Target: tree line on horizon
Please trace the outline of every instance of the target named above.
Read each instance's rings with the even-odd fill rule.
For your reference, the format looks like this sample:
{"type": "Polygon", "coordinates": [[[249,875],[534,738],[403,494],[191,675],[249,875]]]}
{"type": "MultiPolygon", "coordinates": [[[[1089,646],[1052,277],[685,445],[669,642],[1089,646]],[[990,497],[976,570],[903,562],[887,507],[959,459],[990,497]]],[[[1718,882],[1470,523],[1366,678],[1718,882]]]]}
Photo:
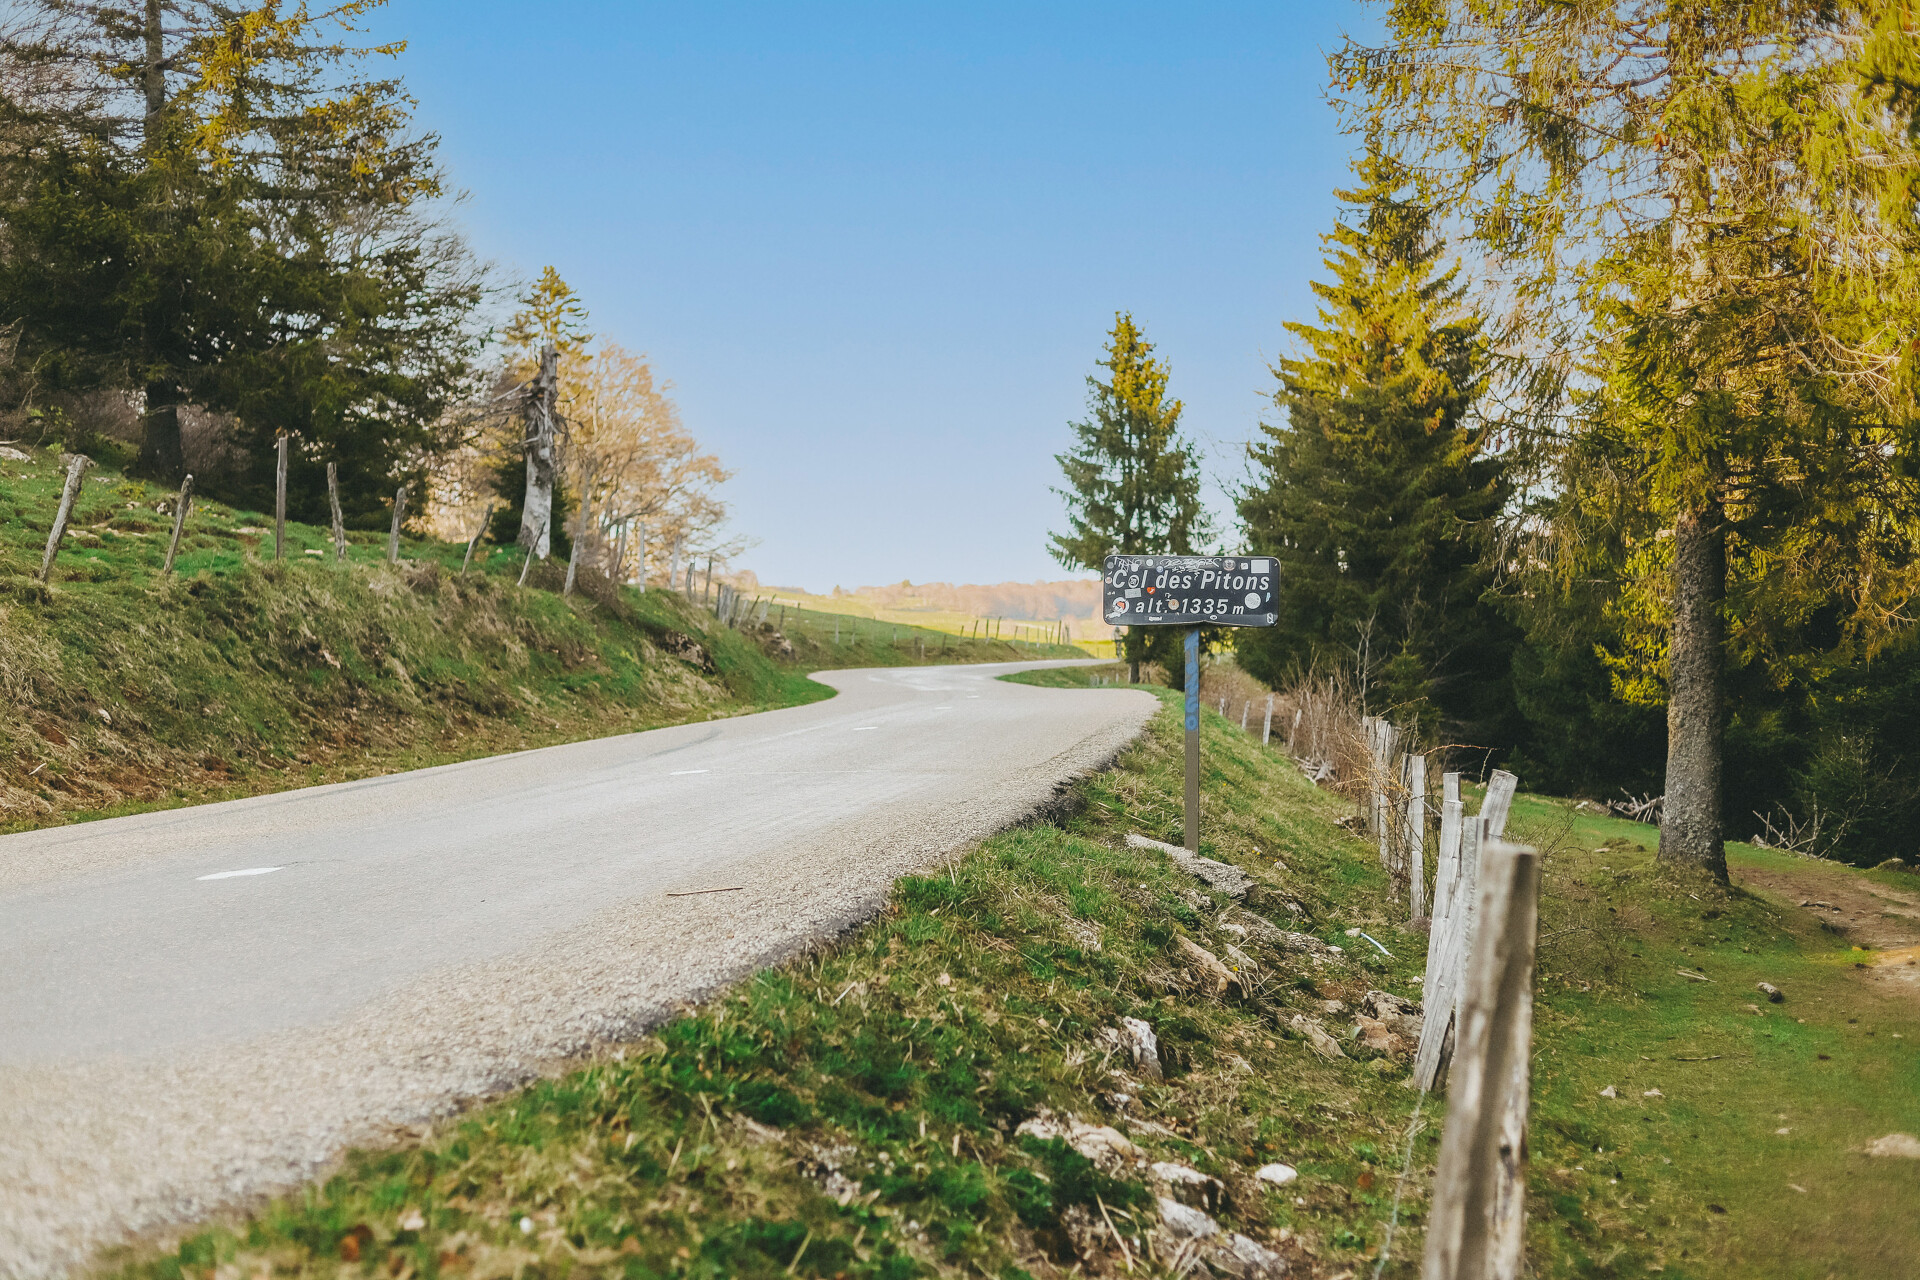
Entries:
{"type": "Polygon", "coordinates": [[[584,333],[585,309],[552,268],[514,299],[517,309],[502,327],[489,319],[508,288],[447,220],[454,199],[432,135],[413,128],[405,84],[385,69],[405,45],[367,43],[363,21],[385,0],[350,0],[319,8],[199,0],[23,0],[0,16],[0,425],[6,435],[120,461],[133,474],[171,487],[193,466],[198,491],[253,510],[272,505],[278,437],[289,440],[288,515],[326,524],[330,464],[348,527],[383,528],[402,484],[435,532],[464,538],[494,497],[493,537],[514,542],[525,483],[521,396],[543,342],[558,345],[561,463],[552,545],[565,553],[584,496],[602,560],[617,543],[599,535],[643,521],[664,567],[667,547],[725,558],[723,466],[692,439],[645,358],[584,333]]]}
{"type": "MultiPolygon", "coordinates": [[[[1605,798],[1662,793],[1660,857],[1726,877],[1723,839],[1761,835],[1860,863],[1914,854],[1920,813],[1920,632],[1913,619],[1920,559],[1920,51],[1902,6],[1870,0],[1821,5],[1523,3],[1382,0],[1383,44],[1349,42],[1330,57],[1330,99],[1360,145],[1337,223],[1327,236],[1317,318],[1288,325],[1294,352],[1273,365],[1275,417],[1262,423],[1236,494],[1235,549],[1280,561],[1280,624],[1219,637],[1248,672],[1276,687],[1337,667],[1357,678],[1368,709],[1417,726],[1421,739],[1512,768],[1538,790],[1605,798]]],[[[1065,566],[1097,570],[1108,552],[1197,554],[1222,547],[1200,504],[1200,463],[1160,360],[1132,315],[1119,314],[1062,467],[1069,523],[1050,548],[1065,566]]],[[[1135,628],[1121,643],[1129,663],[1170,656],[1173,629],[1135,628]]]]}

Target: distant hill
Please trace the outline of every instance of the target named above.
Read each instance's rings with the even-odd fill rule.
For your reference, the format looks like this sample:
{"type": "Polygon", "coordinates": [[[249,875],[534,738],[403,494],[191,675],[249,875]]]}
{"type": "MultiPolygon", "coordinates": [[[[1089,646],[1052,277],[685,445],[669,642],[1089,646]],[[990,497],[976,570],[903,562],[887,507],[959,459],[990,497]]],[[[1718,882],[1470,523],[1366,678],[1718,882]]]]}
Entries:
{"type": "Polygon", "coordinates": [[[880,586],[861,586],[850,592],[837,586],[830,597],[816,597],[799,588],[764,585],[749,570],[730,576],[729,580],[742,591],[761,592],[807,601],[811,607],[832,607],[824,602],[834,599],[865,604],[860,613],[885,611],[889,615],[912,613],[942,614],[968,618],[998,618],[1046,623],[1064,619],[1072,623],[1075,637],[1105,639],[1112,632],[1100,619],[1100,581],[1095,578],[1070,580],[981,584],[913,583],[909,581],[880,586]]]}
{"type": "Polygon", "coordinates": [[[1098,621],[1101,596],[1099,579],[1054,581],[1006,582],[989,585],[903,582],[891,585],[858,587],[852,594],[875,600],[893,608],[927,608],[990,616],[1040,620],[1059,619],[1098,621]]]}

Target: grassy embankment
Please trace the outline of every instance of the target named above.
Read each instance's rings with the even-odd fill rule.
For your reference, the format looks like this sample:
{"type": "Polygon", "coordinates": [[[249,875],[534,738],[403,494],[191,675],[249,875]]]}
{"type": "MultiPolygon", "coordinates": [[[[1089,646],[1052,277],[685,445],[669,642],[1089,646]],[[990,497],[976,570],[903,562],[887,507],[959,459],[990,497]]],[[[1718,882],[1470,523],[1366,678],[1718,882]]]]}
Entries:
{"type": "Polygon", "coordinates": [[[290,522],[286,561],[274,563],[271,518],[214,502],[195,502],[173,575],[159,573],[172,518],[158,509],[173,495],[104,467],[89,473],[50,585],[36,579],[64,474],[54,454],[33,450],[28,461],[0,457],[0,704],[0,831],[335,781],[618,732],[804,702],[830,695],[804,672],[835,667],[1076,655],[1076,651],[962,641],[936,632],[849,626],[835,644],[830,619],[811,618],[783,647],[777,634],[729,629],[673,592],[620,589],[589,573],[571,598],[560,595],[564,564],[536,566],[527,589],[515,586],[523,561],[514,548],[483,548],[471,573],[459,575],[464,546],[404,537],[401,565],[387,565],[385,533],[353,531],[348,563],[336,563],[327,529],[290,522]]]}
{"type": "MultiPolygon", "coordinates": [[[[1095,1166],[1064,1145],[1014,1133],[1042,1109],[1118,1126],[1154,1160],[1179,1160],[1222,1180],[1216,1216],[1290,1258],[1295,1276],[1370,1273],[1383,1243],[1413,1101],[1400,1059],[1361,1048],[1324,1002],[1415,990],[1424,940],[1400,928],[1369,846],[1338,825],[1350,808],[1210,711],[1204,718],[1207,798],[1202,851],[1246,869],[1253,912],[1347,948],[1323,965],[1221,928],[1229,905],[1123,835],[1178,836],[1181,767],[1174,694],[1167,708],[1113,770],[1081,782],[1061,815],[990,838],[944,874],[900,882],[888,913],[828,950],[787,964],[595,1061],[447,1122],[411,1145],[349,1154],[334,1177],[245,1215],[109,1261],[111,1270],[142,1277],[332,1273],[398,1276],[822,1276],[1166,1274],[1174,1245],[1154,1224],[1144,1169],[1095,1166]],[[1166,1080],[1122,1082],[1098,1032],[1125,1015],[1146,1019],[1160,1035],[1166,1080]],[[1253,961],[1240,988],[1218,994],[1182,954],[1182,937],[1225,957],[1235,944],[1253,961]],[[1294,1029],[1294,1015],[1321,1019],[1350,1056],[1323,1060],[1294,1029]],[[1296,1166],[1298,1182],[1271,1188],[1250,1175],[1271,1160],[1296,1166]],[[1345,934],[1362,927],[1393,951],[1391,960],[1345,934]],[[1125,1113],[1111,1106],[1117,1088],[1139,1098],[1125,1113]]],[[[1527,796],[1516,807],[1513,829],[1549,848],[1538,1001],[1530,1253],[1536,1276],[1885,1277],[1906,1273],[1920,1246],[1920,1195],[1910,1163],[1855,1154],[1866,1139],[1920,1126],[1914,1006],[1887,1004],[1855,979],[1871,961],[1795,908],[1657,869],[1647,830],[1527,796]],[[1763,978],[1786,989],[1787,1003],[1772,1006],[1750,988],[1763,978]]],[[[1427,1104],[1386,1275],[1415,1276],[1441,1109],[1427,1104]]],[[[1024,676],[1033,684],[1084,685],[1084,672],[1024,676]]],[[[1780,856],[1736,848],[1737,867],[1762,867],[1780,856]]]]}

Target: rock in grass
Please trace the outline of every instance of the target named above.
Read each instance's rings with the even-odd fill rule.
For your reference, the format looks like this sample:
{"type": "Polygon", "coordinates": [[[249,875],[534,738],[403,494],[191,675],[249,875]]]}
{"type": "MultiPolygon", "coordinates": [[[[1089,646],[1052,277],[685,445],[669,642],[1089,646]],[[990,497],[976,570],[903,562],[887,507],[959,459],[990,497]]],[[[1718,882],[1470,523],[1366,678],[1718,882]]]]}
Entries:
{"type": "Polygon", "coordinates": [[[1169,1196],[1193,1207],[1208,1210],[1216,1208],[1220,1200],[1222,1185],[1219,1180],[1181,1163],[1169,1161],[1158,1161],[1149,1165],[1149,1172],[1154,1181],[1162,1185],[1169,1196]]]}
{"type": "Polygon", "coordinates": [[[1778,987],[1764,981],[1756,984],[1756,989],[1765,994],[1770,1002],[1779,1003],[1784,1001],[1784,995],[1778,987]]]}
{"type": "Polygon", "coordinates": [[[1863,1152],[1869,1156],[1920,1159],[1920,1138],[1904,1133],[1892,1133],[1868,1143],[1863,1152]]]}
{"type": "Polygon", "coordinates": [[[1891,857],[1876,865],[1873,869],[1880,871],[1893,871],[1908,870],[1908,865],[1906,861],[1898,857],[1891,857]]]}
{"type": "Polygon", "coordinates": [[[1254,1175],[1257,1180],[1275,1186],[1286,1186],[1298,1179],[1298,1171],[1293,1167],[1283,1163],[1273,1163],[1260,1167],[1254,1175]]]}
{"type": "Polygon", "coordinates": [[[1224,995],[1229,986],[1235,984],[1237,980],[1235,973],[1209,951],[1195,943],[1189,938],[1182,936],[1177,941],[1178,948],[1195,972],[1204,986],[1210,987],[1214,996],[1224,995]]]}
{"type": "Polygon", "coordinates": [[[1356,1019],[1354,1027],[1354,1038],[1361,1044],[1390,1058],[1407,1052],[1407,1042],[1393,1031],[1385,1022],[1362,1015],[1356,1019]]]}
{"type": "Polygon", "coordinates": [[[1044,1142],[1057,1138],[1063,1139],[1072,1149],[1109,1173],[1143,1159],[1146,1154],[1117,1131],[1108,1126],[1086,1124],[1071,1116],[1062,1119],[1043,1108],[1037,1115],[1021,1124],[1016,1130],[1017,1136],[1029,1136],[1044,1142]]]}
{"type": "Polygon", "coordinates": [[[1333,1037],[1317,1022],[1296,1013],[1290,1021],[1291,1028],[1303,1037],[1314,1052],[1329,1060],[1343,1059],[1347,1056],[1333,1037]]]}
{"type": "Polygon", "coordinates": [[[1405,1039],[1418,1042],[1423,1026],[1423,1007],[1420,1002],[1404,999],[1386,991],[1369,990],[1360,1002],[1360,1008],[1365,1015],[1382,1023],[1393,1033],[1405,1039]]]}
{"type": "Polygon", "coordinates": [[[1238,1280],[1274,1280],[1287,1274],[1286,1259],[1243,1234],[1233,1233],[1206,1251],[1206,1261],[1216,1273],[1238,1280]]]}
{"type": "Polygon", "coordinates": [[[1122,1048],[1129,1058],[1136,1072],[1144,1079],[1159,1080],[1163,1074],[1157,1051],[1157,1037],[1148,1023],[1136,1018],[1122,1017],[1119,1035],[1122,1048]]]}
{"type": "Polygon", "coordinates": [[[1157,1204],[1161,1220],[1166,1233],[1176,1239],[1205,1239],[1219,1234],[1220,1230],[1218,1223],[1206,1213],[1165,1196],[1157,1197],[1157,1204]]]}
{"type": "Polygon", "coordinates": [[[1127,840],[1128,846],[1139,849],[1148,849],[1164,853],[1180,868],[1220,892],[1236,898],[1244,897],[1255,884],[1244,872],[1234,866],[1194,854],[1182,848],[1135,834],[1129,834],[1127,840]]]}

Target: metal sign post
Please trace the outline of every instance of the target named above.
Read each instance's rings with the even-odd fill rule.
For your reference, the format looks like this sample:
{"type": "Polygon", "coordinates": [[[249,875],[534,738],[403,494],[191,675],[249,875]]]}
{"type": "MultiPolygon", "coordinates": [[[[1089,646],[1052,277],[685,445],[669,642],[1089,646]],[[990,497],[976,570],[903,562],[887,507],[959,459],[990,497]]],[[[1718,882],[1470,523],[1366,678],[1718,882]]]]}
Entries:
{"type": "Polygon", "coordinates": [[[1263,627],[1274,625],[1277,619],[1278,566],[1272,558],[1235,556],[1217,557],[1193,556],[1109,555],[1104,560],[1103,617],[1112,626],[1185,626],[1185,848],[1198,852],[1200,804],[1199,697],[1199,634],[1201,625],[1263,627]]]}

